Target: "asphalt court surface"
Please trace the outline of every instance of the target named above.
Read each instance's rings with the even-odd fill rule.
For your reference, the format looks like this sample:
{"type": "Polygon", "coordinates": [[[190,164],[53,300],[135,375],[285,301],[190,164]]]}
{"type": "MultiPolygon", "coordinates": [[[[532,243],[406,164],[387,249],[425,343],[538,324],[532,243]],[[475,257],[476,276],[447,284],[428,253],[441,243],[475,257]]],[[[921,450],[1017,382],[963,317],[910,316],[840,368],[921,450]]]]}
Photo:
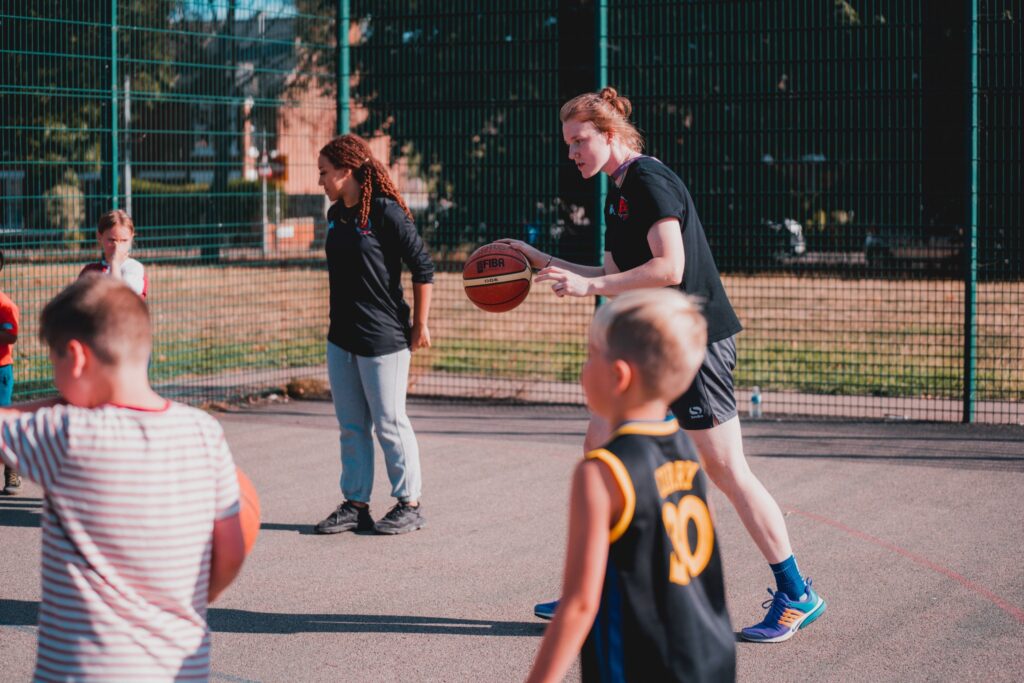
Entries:
{"type": "MultiPolygon", "coordinates": [[[[396,538],[360,534],[314,535],[311,527],[339,502],[337,432],[330,403],[292,402],[219,415],[236,459],[260,490],[264,529],[241,577],[211,610],[213,681],[516,681],[525,676],[545,625],[532,616],[532,603],[558,596],[564,548],[569,474],[578,459],[587,417],[581,409],[416,402],[409,409],[421,445],[426,529],[396,538]]],[[[1024,680],[1024,520],[1019,502],[1024,488],[1024,429],[946,424],[763,421],[743,423],[750,465],[783,507],[800,565],[830,605],[823,618],[788,642],[776,645],[738,644],[739,681],[891,681],[1024,680]]],[[[39,488],[26,484],[21,496],[0,498],[0,681],[28,681],[33,667],[39,590],[39,488]]],[[[772,576],[729,504],[716,490],[712,495],[734,629],[759,620],[772,576]]],[[[380,455],[371,512],[378,518],[392,505],[380,455]]]]}

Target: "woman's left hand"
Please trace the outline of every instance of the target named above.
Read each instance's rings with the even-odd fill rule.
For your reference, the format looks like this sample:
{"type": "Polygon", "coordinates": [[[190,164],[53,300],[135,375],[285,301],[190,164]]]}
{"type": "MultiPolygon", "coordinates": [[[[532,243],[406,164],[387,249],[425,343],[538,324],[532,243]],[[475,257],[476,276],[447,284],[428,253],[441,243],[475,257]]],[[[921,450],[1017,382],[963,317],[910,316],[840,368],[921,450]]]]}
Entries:
{"type": "Polygon", "coordinates": [[[567,270],[554,266],[550,266],[539,271],[534,280],[534,283],[549,282],[554,293],[560,297],[569,296],[584,297],[592,294],[592,284],[591,279],[576,274],[567,270]]]}
{"type": "Polygon", "coordinates": [[[430,348],[431,342],[429,329],[425,323],[422,324],[414,324],[411,335],[410,349],[414,352],[423,348],[430,348]]]}

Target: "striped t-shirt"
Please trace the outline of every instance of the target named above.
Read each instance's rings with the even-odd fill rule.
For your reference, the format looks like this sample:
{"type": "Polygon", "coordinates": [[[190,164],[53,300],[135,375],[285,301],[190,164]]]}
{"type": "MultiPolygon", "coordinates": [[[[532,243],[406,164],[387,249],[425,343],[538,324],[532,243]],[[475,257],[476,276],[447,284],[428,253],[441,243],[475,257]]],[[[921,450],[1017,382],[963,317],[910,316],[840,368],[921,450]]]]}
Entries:
{"type": "Polygon", "coordinates": [[[57,405],[5,421],[0,426],[0,459],[45,490],[42,526],[42,600],[39,615],[36,681],[75,679],[148,681],[207,680],[209,673],[209,639],[206,611],[214,521],[239,513],[237,473],[220,425],[206,413],[170,401],[163,410],[149,411],[109,405],[93,409],[57,405]]]}

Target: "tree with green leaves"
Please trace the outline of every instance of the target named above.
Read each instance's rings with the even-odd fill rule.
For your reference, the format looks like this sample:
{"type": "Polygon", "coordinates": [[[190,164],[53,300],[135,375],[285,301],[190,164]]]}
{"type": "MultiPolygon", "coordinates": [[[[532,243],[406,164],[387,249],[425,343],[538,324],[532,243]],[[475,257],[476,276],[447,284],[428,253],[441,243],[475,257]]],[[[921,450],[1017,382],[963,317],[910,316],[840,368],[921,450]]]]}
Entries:
{"type": "MultiPolygon", "coordinates": [[[[0,117],[7,132],[3,147],[7,170],[23,171],[25,226],[29,228],[47,226],[47,216],[63,215],[63,220],[85,220],[83,211],[63,211],[52,205],[68,193],[83,193],[82,177],[98,177],[109,189],[110,147],[109,132],[112,112],[111,87],[120,89],[124,76],[150,92],[167,91],[178,77],[170,59],[174,36],[158,30],[147,32],[145,38],[136,40],[133,31],[118,31],[116,49],[120,57],[118,78],[111,79],[111,58],[115,48],[109,3],[69,3],[58,0],[40,0],[21,4],[0,22],[0,43],[5,49],[4,82],[0,88],[0,117]]],[[[145,28],[166,28],[181,2],[162,0],[126,0],[119,8],[116,23],[129,22],[145,28]]],[[[62,228],[72,231],[82,226],[66,225],[62,228]]]]}

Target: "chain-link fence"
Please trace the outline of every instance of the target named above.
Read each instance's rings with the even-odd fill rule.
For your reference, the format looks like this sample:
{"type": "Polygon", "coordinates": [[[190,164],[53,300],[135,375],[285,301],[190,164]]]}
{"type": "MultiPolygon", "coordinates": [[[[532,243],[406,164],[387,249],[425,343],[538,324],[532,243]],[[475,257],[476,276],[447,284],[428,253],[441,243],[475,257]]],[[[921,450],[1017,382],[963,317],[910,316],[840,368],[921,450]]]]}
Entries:
{"type": "Polygon", "coordinates": [[[738,385],[761,388],[768,411],[933,419],[961,419],[967,406],[987,420],[1020,422],[1024,348],[1014,331],[1020,322],[1021,280],[1021,32],[1018,3],[982,2],[973,23],[966,3],[786,2],[609,3],[609,80],[634,97],[639,125],[647,132],[652,151],[679,172],[691,190],[746,331],[739,339],[738,385]],[[970,121],[970,70],[977,59],[979,79],[973,96],[979,107],[978,122],[970,121]],[[972,125],[981,133],[980,155],[970,149],[972,125]],[[971,161],[980,161],[980,175],[971,188],[971,161]],[[977,252],[968,251],[972,220],[976,229],[977,252]],[[976,333],[964,339],[970,317],[975,320],[976,333]],[[972,371],[964,353],[974,354],[972,371]]]}
{"type": "Polygon", "coordinates": [[[325,202],[315,174],[317,149],[339,129],[366,136],[398,182],[438,265],[432,321],[434,347],[415,355],[412,394],[578,404],[577,377],[594,300],[560,300],[538,285],[523,305],[506,314],[479,313],[462,294],[461,264],[474,248],[497,237],[518,237],[571,260],[595,263],[601,250],[600,182],[584,181],[566,159],[557,114],[562,101],[607,83],[631,99],[649,151],[678,172],[690,190],[743,325],[736,378],[741,402],[758,386],[766,413],[1024,422],[1024,344],[1020,337],[1022,282],[1022,9],[1019,2],[930,3],[889,0],[831,2],[523,0],[505,3],[291,0],[119,0],[105,3],[39,2],[0,10],[0,183],[0,234],[7,261],[0,285],[21,307],[23,325],[15,356],[16,393],[21,398],[52,391],[45,352],[35,339],[35,320],[43,303],[97,254],[95,220],[110,207],[127,209],[138,227],[135,255],[147,268],[157,335],[152,374],[164,391],[197,400],[241,393],[322,372],[328,298],[322,252],[325,202]]]}
{"type": "Polygon", "coordinates": [[[99,3],[59,2],[7,3],[0,18],[0,138],[5,155],[0,163],[2,242],[7,261],[2,287],[21,308],[22,327],[15,354],[16,397],[52,392],[47,354],[36,338],[36,320],[41,306],[89,262],[101,258],[95,234],[99,215],[116,207],[129,211],[137,228],[133,255],[145,265],[150,285],[148,299],[157,329],[151,375],[166,392],[195,400],[245,392],[291,376],[292,370],[322,364],[327,289],[316,244],[323,231],[324,201],[315,173],[317,149],[334,134],[336,63],[314,58],[334,51],[336,9],[284,2],[181,0],[135,0],[99,3]]]}

